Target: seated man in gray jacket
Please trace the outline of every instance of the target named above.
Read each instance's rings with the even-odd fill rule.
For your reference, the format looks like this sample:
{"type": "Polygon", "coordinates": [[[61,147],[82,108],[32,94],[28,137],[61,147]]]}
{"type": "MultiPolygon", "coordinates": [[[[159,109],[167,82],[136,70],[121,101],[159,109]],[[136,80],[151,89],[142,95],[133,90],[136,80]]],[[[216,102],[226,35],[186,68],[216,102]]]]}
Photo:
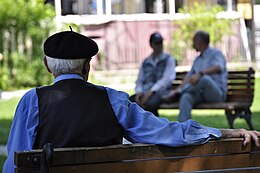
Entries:
{"type": "Polygon", "coordinates": [[[149,42],[151,47],[153,51],[143,62],[140,68],[136,84],[135,90],[136,94],[130,97],[130,100],[135,102],[143,108],[148,111],[152,112],[154,115],[159,116],[158,112],[158,108],[162,101],[161,97],[164,95],[169,93],[172,82],[175,78],[176,73],[175,72],[175,59],[170,55],[164,52],[163,51],[163,38],[160,33],[156,32],[151,34],[149,42]]]}

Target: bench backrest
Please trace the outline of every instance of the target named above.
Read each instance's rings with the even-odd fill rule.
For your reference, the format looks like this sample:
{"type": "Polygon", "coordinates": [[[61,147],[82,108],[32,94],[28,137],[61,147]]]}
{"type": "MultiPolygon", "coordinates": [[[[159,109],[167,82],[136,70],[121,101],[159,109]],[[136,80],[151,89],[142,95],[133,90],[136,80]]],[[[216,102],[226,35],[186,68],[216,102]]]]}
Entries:
{"type": "MultiPolygon", "coordinates": [[[[255,76],[255,72],[252,67],[247,70],[230,70],[228,73],[228,82],[227,86],[228,90],[227,95],[227,102],[244,102],[251,103],[253,102],[254,94],[255,76]]],[[[175,88],[180,85],[183,79],[185,78],[187,71],[176,72],[176,78],[174,82],[173,83],[173,88],[175,88]]]]}
{"type": "Polygon", "coordinates": [[[239,138],[233,139],[235,138],[207,142],[207,144],[194,146],[176,147],[168,147],[149,144],[142,144],[120,145],[103,147],[79,148],[54,148],[54,150],[38,150],[19,152],[15,152],[15,163],[17,167],[16,173],[35,173],[40,171],[41,163],[46,162],[41,169],[42,172],[63,173],[80,173],[84,172],[89,173],[124,173],[128,172],[139,173],[167,173],[188,171],[191,172],[227,171],[242,172],[254,172],[260,170],[260,149],[251,143],[245,147],[243,145],[243,139],[239,138]]]}

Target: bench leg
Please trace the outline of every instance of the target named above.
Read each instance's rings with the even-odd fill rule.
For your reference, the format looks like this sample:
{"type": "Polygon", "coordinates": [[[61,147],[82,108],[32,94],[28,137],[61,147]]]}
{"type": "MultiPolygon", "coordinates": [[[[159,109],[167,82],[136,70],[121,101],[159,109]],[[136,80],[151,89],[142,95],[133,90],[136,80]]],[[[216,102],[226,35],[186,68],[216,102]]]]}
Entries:
{"type": "Polygon", "coordinates": [[[238,117],[235,112],[234,110],[234,112],[231,110],[225,110],[226,117],[228,121],[229,126],[232,130],[234,128],[233,124],[234,120],[238,117]]]}
{"type": "Polygon", "coordinates": [[[252,115],[252,113],[250,109],[248,108],[244,109],[240,109],[232,110],[227,110],[225,111],[229,126],[229,127],[233,129],[234,127],[233,122],[234,124],[234,121],[237,117],[242,118],[244,118],[246,121],[251,131],[252,130],[254,129],[252,123],[251,119],[252,115]]]}
{"type": "Polygon", "coordinates": [[[243,117],[246,121],[250,129],[250,130],[254,130],[251,119],[252,119],[252,113],[250,109],[248,107],[245,111],[244,109],[244,113],[243,117]]]}

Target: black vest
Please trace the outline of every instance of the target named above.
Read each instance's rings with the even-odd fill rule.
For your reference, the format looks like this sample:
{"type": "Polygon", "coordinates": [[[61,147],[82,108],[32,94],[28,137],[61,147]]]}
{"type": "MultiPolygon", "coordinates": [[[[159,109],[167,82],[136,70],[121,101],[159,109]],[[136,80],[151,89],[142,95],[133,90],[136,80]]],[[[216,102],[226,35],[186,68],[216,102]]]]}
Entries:
{"type": "Polygon", "coordinates": [[[75,79],[70,79],[68,80],[63,80],[58,82],[53,85],[39,88],[37,88],[37,93],[39,101],[39,124],[37,130],[37,134],[34,146],[34,149],[38,149],[43,147],[45,143],[52,143],[54,147],[83,147],[102,146],[118,144],[122,144],[123,130],[118,121],[111,107],[107,93],[104,87],[99,87],[81,80],[75,79]]]}

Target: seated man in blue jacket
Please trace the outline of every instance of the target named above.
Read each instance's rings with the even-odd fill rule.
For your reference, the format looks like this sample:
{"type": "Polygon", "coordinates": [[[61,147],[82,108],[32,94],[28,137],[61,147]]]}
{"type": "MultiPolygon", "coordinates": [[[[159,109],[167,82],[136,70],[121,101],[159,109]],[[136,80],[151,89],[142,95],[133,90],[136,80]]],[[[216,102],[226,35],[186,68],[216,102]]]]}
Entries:
{"type": "Polygon", "coordinates": [[[164,99],[169,101],[172,98],[176,97],[176,95],[180,95],[179,103],[179,107],[180,111],[178,121],[183,122],[191,118],[191,111],[193,107],[197,104],[204,102],[222,102],[226,100],[227,84],[227,75],[226,60],[223,54],[219,49],[213,48],[209,46],[210,38],[209,32],[201,31],[197,31],[193,38],[193,46],[196,51],[200,52],[199,56],[196,57],[191,68],[183,82],[177,90],[174,90],[164,99]]]}

